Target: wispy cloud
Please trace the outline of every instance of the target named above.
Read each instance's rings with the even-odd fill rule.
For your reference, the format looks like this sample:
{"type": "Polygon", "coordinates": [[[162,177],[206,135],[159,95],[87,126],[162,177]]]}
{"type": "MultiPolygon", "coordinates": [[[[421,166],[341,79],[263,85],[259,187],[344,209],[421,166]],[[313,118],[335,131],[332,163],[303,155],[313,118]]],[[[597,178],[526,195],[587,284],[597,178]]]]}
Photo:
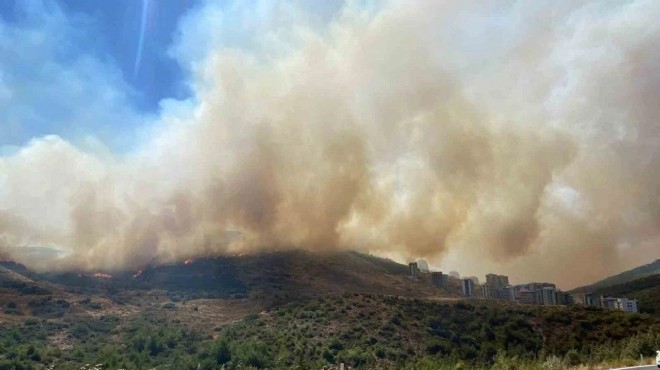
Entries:
{"type": "Polygon", "coordinates": [[[138,37],[138,41],[134,66],[133,73],[133,77],[135,78],[137,77],[142,59],[146,29],[148,10],[149,12],[149,0],[142,0],[142,7],[141,16],[140,29],[138,37]]]}

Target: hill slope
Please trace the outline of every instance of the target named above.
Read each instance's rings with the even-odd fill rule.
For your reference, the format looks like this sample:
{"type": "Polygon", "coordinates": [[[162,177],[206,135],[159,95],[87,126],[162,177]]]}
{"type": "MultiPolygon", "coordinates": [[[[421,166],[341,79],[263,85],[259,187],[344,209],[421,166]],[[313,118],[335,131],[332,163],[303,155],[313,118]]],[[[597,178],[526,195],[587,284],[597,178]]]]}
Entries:
{"type": "Polygon", "coordinates": [[[660,315],[660,273],[654,275],[646,276],[632,281],[594,289],[593,293],[597,295],[620,297],[626,297],[632,299],[636,299],[639,301],[640,311],[648,313],[660,315]]]}
{"type": "Polygon", "coordinates": [[[653,262],[621,273],[607,278],[590,285],[580,287],[573,290],[573,292],[590,292],[598,296],[624,297],[638,300],[641,312],[656,314],[660,314],[660,259],[653,262]]]}
{"type": "Polygon", "coordinates": [[[236,298],[255,297],[283,299],[294,296],[298,298],[345,292],[366,293],[421,297],[436,297],[458,295],[458,291],[450,291],[433,287],[427,282],[409,280],[407,276],[407,267],[390,260],[355,252],[339,252],[317,253],[300,250],[289,250],[251,255],[202,258],[179,263],[146,267],[139,271],[108,271],[96,273],[74,272],[39,274],[38,278],[57,284],[75,293],[96,294],[120,294],[124,292],[158,290],[165,291],[171,296],[183,300],[205,298],[236,298]]]}
{"type": "Polygon", "coordinates": [[[451,304],[415,299],[368,294],[346,293],[293,302],[246,316],[243,320],[224,323],[202,315],[203,306],[195,319],[204,323],[194,328],[181,319],[189,312],[197,313],[197,300],[166,309],[154,307],[128,318],[111,315],[82,317],[75,320],[28,321],[22,325],[0,326],[0,344],[7,356],[0,356],[0,368],[39,369],[45,363],[57,370],[80,368],[84,364],[103,364],[102,369],[170,368],[196,370],[261,368],[278,369],[319,369],[342,361],[352,368],[377,369],[566,369],[581,363],[597,363],[621,357],[637,359],[639,348],[653,349],[660,336],[648,330],[660,330],[660,319],[648,316],[573,307],[523,307],[504,304],[459,303],[451,304]]]}
{"type": "Polygon", "coordinates": [[[48,365],[55,369],[81,368],[84,364],[102,363],[104,369],[170,367],[180,369],[236,369],[251,365],[258,368],[319,368],[342,361],[358,368],[434,369],[445,368],[492,368],[495,361],[509,361],[498,354],[506,354],[514,363],[501,368],[524,368],[533,363],[535,368],[564,369],[580,362],[597,363],[611,359],[637,359],[639,348],[654,348],[660,341],[660,317],[575,307],[533,307],[493,301],[456,302],[451,292],[433,287],[428,282],[407,279],[407,267],[385,259],[354,252],[316,253],[294,250],[242,256],[205,258],[167,265],[145,267],[142,271],[79,272],[36,274],[16,264],[0,266],[0,354],[0,369],[38,369],[48,365]],[[545,360],[554,361],[554,367],[540,366],[545,360]]]}
{"type": "Polygon", "coordinates": [[[626,283],[637,279],[656,274],[660,274],[660,258],[652,263],[640,266],[616,275],[614,275],[584,287],[578,288],[575,290],[592,290],[609,286],[626,283]]]}

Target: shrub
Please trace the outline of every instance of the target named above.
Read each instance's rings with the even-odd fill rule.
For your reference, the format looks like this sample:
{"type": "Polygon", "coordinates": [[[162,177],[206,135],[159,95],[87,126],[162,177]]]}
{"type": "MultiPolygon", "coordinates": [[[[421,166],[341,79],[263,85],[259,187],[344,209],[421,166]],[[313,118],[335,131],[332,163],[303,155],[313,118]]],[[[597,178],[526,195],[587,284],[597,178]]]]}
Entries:
{"type": "Polygon", "coordinates": [[[564,363],[569,366],[576,366],[581,364],[581,359],[579,354],[575,349],[571,349],[573,350],[568,351],[564,357],[564,363]]]}
{"type": "Polygon", "coordinates": [[[268,350],[268,346],[264,343],[259,341],[249,341],[233,345],[231,352],[233,358],[234,356],[237,361],[245,365],[252,366],[256,368],[265,368],[270,366],[270,355],[268,350]]]}
{"type": "Polygon", "coordinates": [[[222,337],[214,346],[211,352],[212,357],[214,358],[217,364],[224,364],[230,361],[232,357],[231,353],[229,340],[225,337],[222,337]]]}
{"type": "Polygon", "coordinates": [[[353,348],[351,349],[345,350],[339,353],[337,356],[338,361],[343,362],[349,364],[354,367],[360,368],[372,362],[373,358],[370,354],[365,352],[358,349],[353,348]]]}

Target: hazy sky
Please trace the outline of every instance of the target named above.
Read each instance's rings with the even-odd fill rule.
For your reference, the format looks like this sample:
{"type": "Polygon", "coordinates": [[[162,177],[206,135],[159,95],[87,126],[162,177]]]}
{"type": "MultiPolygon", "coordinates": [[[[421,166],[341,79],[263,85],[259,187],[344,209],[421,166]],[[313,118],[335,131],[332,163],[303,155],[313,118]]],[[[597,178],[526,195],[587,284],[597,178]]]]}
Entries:
{"type": "Polygon", "coordinates": [[[361,249],[403,260],[425,257],[434,266],[480,276],[488,272],[508,273],[514,282],[546,280],[572,287],[660,257],[660,42],[659,3],[655,1],[514,2],[306,1],[281,2],[128,0],[114,1],[0,1],[0,253],[38,268],[114,269],[207,254],[263,249],[306,248],[316,250],[361,249]]]}

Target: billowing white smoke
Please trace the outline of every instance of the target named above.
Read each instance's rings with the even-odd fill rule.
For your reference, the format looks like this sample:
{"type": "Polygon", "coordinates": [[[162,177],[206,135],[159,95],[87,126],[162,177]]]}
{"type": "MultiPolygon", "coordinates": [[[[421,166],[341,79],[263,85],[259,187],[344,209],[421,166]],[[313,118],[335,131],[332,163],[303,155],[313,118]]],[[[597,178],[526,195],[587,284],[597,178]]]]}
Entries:
{"type": "MultiPolygon", "coordinates": [[[[23,261],[42,268],[123,268],[196,255],[265,248],[357,248],[409,257],[438,257],[450,252],[465,258],[458,267],[507,268],[513,276],[551,279],[563,284],[585,282],[623,266],[652,259],[660,240],[660,103],[660,47],[660,25],[654,17],[660,10],[658,2],[486,5],[407,1],[390,3],[376,10],[349,4],[320,32],[305,22],[283,22],[301,9],[288,5],[274,11],[275,19],[252,37],[251,49],[217,47],[192,65],[196,106],[184,115],[166,107],[154,127],[152,138],[129,155],[115,156],[84,151],[55,136],[34,139],[13,156],[0,157],[0,249],[18,259],[26,246],[52,246],[66,251],[56,262],[23,261]]],[[[179,51],[191,40],[184,27],[179,51]]]]}

